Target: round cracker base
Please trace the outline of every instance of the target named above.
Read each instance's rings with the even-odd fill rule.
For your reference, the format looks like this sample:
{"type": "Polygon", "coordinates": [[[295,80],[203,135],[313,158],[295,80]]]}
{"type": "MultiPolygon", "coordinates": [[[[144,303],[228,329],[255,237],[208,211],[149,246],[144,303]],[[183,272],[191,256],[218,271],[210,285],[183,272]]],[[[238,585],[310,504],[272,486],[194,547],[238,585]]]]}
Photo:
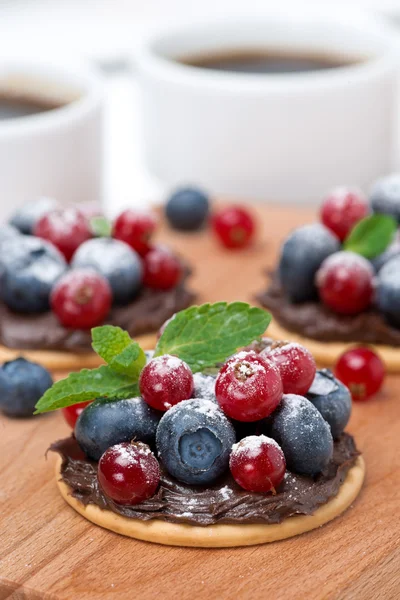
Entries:
{"type": "Polygon", "coordinates": [[[85,506],[71,495],[71,489],[59,478],[62,460],[59,456],[56,467],[57,484],[60,492],[65,501],[76,511],[91,522],[102,527],[122,535],[145,541],[174,546],[197,547],[207,547],[211,548],[248,546],[272,542],[296,536],[321,526],[335,518],[347,509],[353,502],[360,492],[365,477],[365,464],[362,457],[358,457],[356,463],[349,471],[336,497],[320,507],[310,516],[302,515],[290,517],[279,524],[252,524],[234,525],[220,524],[201,527],[184,524],[177,524],[155,519],[148,521],[142,521],[125,517],[108,510],[104,510],[93,504],[85,506]]]}
{"type": "MultiPolygon", "coordinates": [[[[288,340],[302,344],[310,350],[318,364],[324,366],[332,366],[343,352],[357,345],[363,345],[356,342],[323,342],[306,337],[286,329],[279,324],[275,318],[270,324],[266,333],[267,336],[276,340],[288,340]]],[[[385,364],[386,368],[388,372],[400,372],[400,348],[377,344],[365,344],[377,352],[385,364]]]]}
{"type": "MultiPolygon", "coordinates": [[[[38,363],[52,371],[74,371],[86,368],[95,368],[105,363],[96,353],[92,351],[77,353],[70,351],[15,349],[10,348],[0,345],[0,362],[6,362],[22,356],[28,360],[38,363]]],[[[135,341],[139,343],[144,350],[154,349],[157,341],[156,332],[135,337],[135,341]]]]}

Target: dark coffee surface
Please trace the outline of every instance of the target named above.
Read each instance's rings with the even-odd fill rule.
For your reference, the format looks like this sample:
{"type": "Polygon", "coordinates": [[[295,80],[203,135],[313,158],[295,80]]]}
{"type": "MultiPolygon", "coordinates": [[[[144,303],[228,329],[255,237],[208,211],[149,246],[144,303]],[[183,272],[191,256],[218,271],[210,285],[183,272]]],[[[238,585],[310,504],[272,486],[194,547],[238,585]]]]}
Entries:
{"type": "Polygon", "coordinates": [[[65,105],[67,102],[56,101],[27,95],[8,95],[0,93],[0,120],[5,120],[29,116],[50,111],[65,105]]]}
{"type": "Polygon", "coordinates": [[[190,486],[179,482],[173,478],[163,469],[159,489],[153,497],[135,506],[125,506],[115,503],[102,492],[97,479],[97,464],[86,459],[73,437],[58,441],[49,448],[60,454],[63,460],[61,471],[62,480],[71,488],[72,495],[84,505],[93,504],[121,515],[140,520],[158,519],[178,523],[205,526],[218,523],[223,524],[279,523],[288,517],[301,514],[310,516],[320,506],[336,496],[349,470],[355,463],[359,454],[351,435],[344,433],[335,441],[332,460],[323,472],[314,478],[297,474],[287,471],[275,494],[264,494],[248,492],[237,485],[229,472],[216,483],[208,487],[190,486]]]}
{"type": "Polygon", "coordinates": [[[178,62],[189,66],[212,70],[256,74],[272,74],[306,72],[318,71],[348,66],[360,61],[351,60],[343,56],[328,55],[308,53],[285,53],[274,50],[242,50],[238,49],[215,53],[199,54],[180,58],[178,62]]]}

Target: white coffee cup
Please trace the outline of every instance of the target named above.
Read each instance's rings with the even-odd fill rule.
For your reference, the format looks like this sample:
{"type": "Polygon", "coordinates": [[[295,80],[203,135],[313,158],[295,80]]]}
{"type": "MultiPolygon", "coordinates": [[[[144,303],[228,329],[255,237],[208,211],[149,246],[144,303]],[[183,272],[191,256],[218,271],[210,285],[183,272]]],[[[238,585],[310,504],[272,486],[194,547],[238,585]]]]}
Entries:
{"type": "Polygon", "coordinates": [[[85,201],[101,201],[103,190],[102,103],[103,105],[102,79],[89,69],[52,65],[42,62],[12,62],[8,60],[0,63],[0,97],[24,97],[35,98],[40,102],[46,102],[63,104],[59,108],[15,118],[0,118],[0,220],[4,220],[20,206],[43,196],[51,197],[61,204],[68,204],[85,201]]]}
{"type": "Polygon", "coordinates": [[[169,187],[189,182],[203,185],[213,194],[248,199],[284,202],[317,202],[331,187],[346,184],[368,187],[373,180],[392,169],[396,71],[398,61],[397,41],[389,28],[366,17],[359,18],[321,13],[312,15],[292,11],[289,16],[272,15],[219,22],[182,25],[175,30],[152,34],[142,45],[136,56],[135,65],[141,91],[143,141],[146,161],[151,172],[169,187]],[[321,53],[329,55],[342,55],[354,62],[348,66],[321,71],[272,75],[231,73],[199,68],[179,63],[179,57],[247,48],[321,53]]]}

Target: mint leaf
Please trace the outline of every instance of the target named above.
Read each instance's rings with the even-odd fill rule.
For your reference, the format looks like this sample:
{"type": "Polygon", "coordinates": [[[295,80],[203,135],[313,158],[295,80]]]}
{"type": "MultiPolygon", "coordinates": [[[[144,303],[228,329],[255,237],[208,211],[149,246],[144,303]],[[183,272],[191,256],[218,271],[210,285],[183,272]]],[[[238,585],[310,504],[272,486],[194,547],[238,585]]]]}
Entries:
{"type": "Polygon", "coordinates": [[[271,318],[270,314],[263,310],[241,302],[230,303],[220,302],[211,305],[193,306],[176,314],[168,324],[157,344],[155,352],[155,356],[166,354],[173,354],[185,361],[191,368],[193,372],[203,371],[205,368],[214,366],[217,362],[222,362],[239,348],[244,346],[263,334],[269,325],[271,318]]]}
{"type": "Polygon", "coordinates": [[[138,387],[137,383],[132,381],[132,378],[114,371],[108,366],[102,366],[98,368],[90,370],[86,369],[76,373],[72,373],[66,378],[57,382],[49,389],[45,393],[36,405],[36,410],[35,414],[46,412],[73,405],[77,403],[94,399],[98,397],[103,396],[118,399],[130,398],[138,395],[138,387]]]}
{"type": "Polygon", "coordinates": [[[374,214],[363,219],[356,224],[344,242],[343,246],[344,250],[351,251],[359,254],[368,259],[372,259],[384,252],[393,239],[397,230],[397,223],[395,219],[387,215],[379,214],[374,214]]]}
{"type": "Polygon", "coordinates": [[[92,346],[96,353],[108,363],[111,368],[120,373],[128,375],[137,381],[140,373],[146,362],[146,358],[144,353],[138,343],[133,341],[127,332],[116,326],[107,325],[98,327],[92,329],[92,346]]]}
{"type": "Polygon", "coordinates": [[[111,237],[112,231],[112,226],[111,222],[106,219],[105,217],[101,216],[97,216],[90,219],[90,227],[94,236],[97,237],[111,237]]]}

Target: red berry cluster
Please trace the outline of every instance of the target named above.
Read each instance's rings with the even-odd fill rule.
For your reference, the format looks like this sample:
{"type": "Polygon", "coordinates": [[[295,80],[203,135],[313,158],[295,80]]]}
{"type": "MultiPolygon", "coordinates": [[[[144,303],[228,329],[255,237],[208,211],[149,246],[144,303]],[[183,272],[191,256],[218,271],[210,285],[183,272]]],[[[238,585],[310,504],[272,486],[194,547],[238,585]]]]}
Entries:
{"type": "MultiPolygon", "coordinates": [[[[374,272],[370,262],[360,255],[349,252],[343,251],[332,255],[323,262],[316,276],[316,283],[321,301],[334,312],[347,315],[355,315],[369,308],[372,301],[374,288],[374,272]]],[[[347,238],[353,228],[359,221],[367,216],[370,210],[368,200],[360,191],[344,187],[333,190],[323,201],[320,215],[322,223],[342,242],[347,238]]]]}
{"type": "MultiPolygon", "coordinates": [[[[54,287],[51,299],[51,308],[63,326],[78,329],[89,329],[103,322],[109,313],[113,301],[110,287],[106,279],[99,274],[78,269],[73,269],[61,278],[54,287]]],[[[140,255],[143,262],[143,285],[154,290],[167,290],[177,286],[182,276],[182,263],[166,248],[151,244],[151,239],[157,227],[156,219],[152,215],[126,210],[120,214],[114,222],[112,234],[114,238],[127,244],[140,255]]],[[[77,207],[55,209],[39,219],[34,228],[34,235],[46,240],[56,246],[68,262],[82,243],[93,237],[91,219],[99,214],[98,207],[81,205],[77,207]]]]}

